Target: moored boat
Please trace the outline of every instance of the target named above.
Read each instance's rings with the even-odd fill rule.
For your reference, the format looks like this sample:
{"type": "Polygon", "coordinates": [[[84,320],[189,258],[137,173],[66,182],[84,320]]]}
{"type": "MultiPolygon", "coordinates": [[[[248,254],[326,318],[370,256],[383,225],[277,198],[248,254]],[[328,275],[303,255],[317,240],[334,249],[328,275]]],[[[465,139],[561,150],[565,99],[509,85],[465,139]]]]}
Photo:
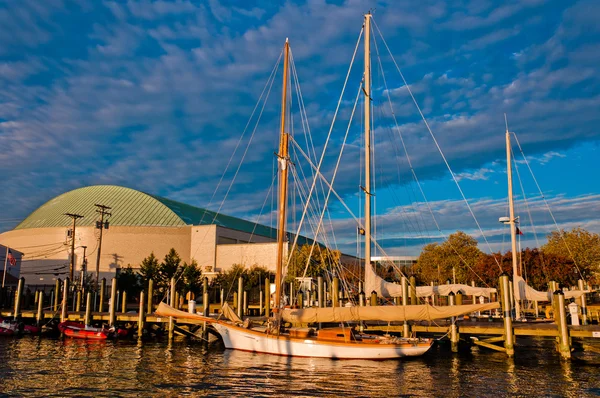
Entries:
{"type": "Polygon", "coordinates": [[[98,340],[105,340],[110,338],[123,337],[127,335],[127,331],[123,329],[118,329],[114,327],[107,328],[103,327],[100,328],[88,326],[81,322],[71,321],[63,321],[58,326],[59,331],[68,337],[74,338],[98,340]]]}

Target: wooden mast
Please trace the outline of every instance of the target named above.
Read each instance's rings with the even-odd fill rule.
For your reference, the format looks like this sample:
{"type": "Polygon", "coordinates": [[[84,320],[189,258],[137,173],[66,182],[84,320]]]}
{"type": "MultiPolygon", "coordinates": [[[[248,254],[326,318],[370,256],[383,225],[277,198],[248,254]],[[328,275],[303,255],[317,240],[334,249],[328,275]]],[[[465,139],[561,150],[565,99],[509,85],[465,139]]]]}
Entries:
{"type": "Polygon", "coordinates": [[[512,180],[511,142],[507,122],[506,125],[506,146],[507,166],[508,188],[509,210],[509,224],[511,232],[511,248],[512,254],[513,276],[513,292],[515,299],[515,319],[520,319],[520,302],[519,304],[520,295],[515,293],[518,291],[518,282],[517,278],[518,274],[517,249],[516,238],[516,224],[517,224],[514,212],[514,204],[512,180]]]}
{"type": "Polygon", "coordinates": [[[370,119],[371,103],[371,74],[370,51],[370,31],[371,13],[365,14],[364,33],[364,91],[365,95],[364,108],[365,123],[364,127],[365,149],[365,184],[364,188],[365,194],[364,220],[365,240],[365,283],[368,267],[371,267],[371,174],[371,169],[370,165],[371,161],[371,123],[370,119]]]}
{"type": "Polygon", "coordinates": [[[280,130],[280,139],[278,156],[279,174],[278,218],[277,241],[277,257],[275,283],[276,287],[274,306],[273,311],[277,313],[280,307],[284,253],[284,248],[286,233],[286,218],[287,196],[288,174],[288,161],[289,155],[288,148],[289,136],[286,132],[286,126],[285,124],[286,116],[288,72],[289,54],[289,42],[287,38],[284,47],[284,60],[283,77],[282,100],[280,130]]]}

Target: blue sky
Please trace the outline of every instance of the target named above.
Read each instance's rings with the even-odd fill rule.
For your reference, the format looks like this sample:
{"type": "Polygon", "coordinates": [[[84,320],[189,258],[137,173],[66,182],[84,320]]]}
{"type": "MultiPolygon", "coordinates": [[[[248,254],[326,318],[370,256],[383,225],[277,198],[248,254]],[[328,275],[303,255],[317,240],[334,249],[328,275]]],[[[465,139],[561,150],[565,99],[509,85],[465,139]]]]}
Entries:
{"type": "MultiPolygon", "coordinates": [[[[506,210],[506,179],[504,153],[504,112],[508,115],[510,130],[516,133],[561,228],[581,226],[600,233],[600,183],[598,178],[600,83],[596,68],[600,61],[600,6],[595,1],[418,1],[316,1],[297,2],[243,1],[108,1],[24,0],[0,2],[0,153],[0,174],[2,181],[0,231],[9,230],[45,201],[66,191],[94,183],[122,185],[199,206],[218,209],[233,174],[231,167],[217,193],[215,189],[285,41],[289,36],[315,145],[322,148],[366,9],[375,9],[374,18],[412,89],[494,250],[506,248],[506,231],[496,221],[506,210]]],[[[376,157],[382,176],[377,194],[378,234],[390,254],[413,254],[424,241],[439,235],[408,173],[405,160],[394,155],[387,139],[395,134],[386,106],[382,74],[373,76],[375,113],[382,121],[375,139],[383,154],[376,157]]],[[[384,55],[379,41],[387,86],[416,172],[444,234],[462,229],[481,237],[388,56],[384,55]]],[[[225,213],[269,223],[272,215],[259,212],[272,179],[273,152],[277,146],[279,88],[276,84],[236,182],[221,209],[225,213]]],[[[523,162],[517,163],[540,241],[555,227],[523,162]]],[[[335,187],[356,210],[358,148],[349,144],[335,187]]],[[[356,225],[333,204],[337,242],[348,252],[356,225]]],[[[357,71],[343,101],[350,106],[361,76],[357,71]]],[[[524,245],[536,246],[534,235],[524,222],[524,245]]],[[[360,143],[359,128],[351,130],[350,143],[360,143]]],[[[325,170],[331,175],[334,155],[328,154],[325,170]]],[[[523,200],[518,201],[521,219],[528,218],[523,200]]],[[[344,128],[340,124],[333,142],[340,143],[344,128]]]]}

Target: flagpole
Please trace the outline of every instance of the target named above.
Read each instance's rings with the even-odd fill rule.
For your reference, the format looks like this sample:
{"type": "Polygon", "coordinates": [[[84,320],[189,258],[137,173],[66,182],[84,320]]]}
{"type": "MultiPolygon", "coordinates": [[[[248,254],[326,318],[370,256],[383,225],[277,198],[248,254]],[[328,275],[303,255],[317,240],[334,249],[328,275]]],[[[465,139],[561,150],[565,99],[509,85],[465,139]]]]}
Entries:
{"type": "Polygon", "coordinates": [[[3,277],[2,284],[2,288],[6,287],[5,286],[5,282],[7,267],[8,255],[9,249],[10,248],[6,247],[6,252],[4,266],[3,277]]]}

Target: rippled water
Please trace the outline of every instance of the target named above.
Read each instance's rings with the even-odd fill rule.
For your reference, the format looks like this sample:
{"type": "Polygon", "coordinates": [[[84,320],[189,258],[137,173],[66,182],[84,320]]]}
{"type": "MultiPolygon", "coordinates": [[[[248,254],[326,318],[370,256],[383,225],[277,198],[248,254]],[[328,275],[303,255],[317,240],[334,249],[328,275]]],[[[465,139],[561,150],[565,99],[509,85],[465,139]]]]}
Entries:
{"type": "Polygon", "coordinates": [[[78,340],[57,340],[35,337],[25,337],[20,339],[0,338],[0,391],[4,394],[19,396],[180,396],[353,396],[376,397],[411,396],[477,397],[486,396],[565,396],[576,397],[600,395],[600,358],[594,354],[581,353],[572,361],[562,361],[554,351],[551,341],[525,340],[526,347],[519,347],[515,360],[507,359],[504,354],[478,348],[459,354],[453,354],[443,346],[435,347],[423,357],[406,360],[374,361],[343,361],[303,358],[288,358],[226,350],[216,345],[206,349],[200,345],[181,341],[169,346],[160,342],[146,342],[142,344],[127,341],[89,342],[78,340]]]}

